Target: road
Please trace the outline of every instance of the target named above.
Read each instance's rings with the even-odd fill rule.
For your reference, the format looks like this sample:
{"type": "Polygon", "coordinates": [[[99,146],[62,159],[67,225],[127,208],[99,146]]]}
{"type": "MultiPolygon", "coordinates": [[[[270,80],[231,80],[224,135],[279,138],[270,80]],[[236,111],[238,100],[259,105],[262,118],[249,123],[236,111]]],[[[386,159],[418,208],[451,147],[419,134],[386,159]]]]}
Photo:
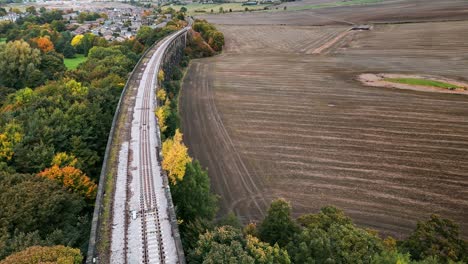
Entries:
{"type": "Polygon", "coordinates": [[[141,70],[133,74],[138,74],[139,82],[134,106],[132,119],[127,121],[127,126],[131,126],[130,138],[121,144],[118,157],[119,163],[116,178],[115,194],[113,203],[110,263],[179,263],[174,236],[168,212],[169,204],[166,194],[168,188],[167,181],[164,181],[161,172],[161,167],[158,161],[159,137],[159,131],[154,113],[156,107],[155,94],[157,87],[157,74],[162,62],[164,53],[174,39],[187,31],[190,27],[187,27],[161,41],[151,57],[144,65],[141,70]]]}

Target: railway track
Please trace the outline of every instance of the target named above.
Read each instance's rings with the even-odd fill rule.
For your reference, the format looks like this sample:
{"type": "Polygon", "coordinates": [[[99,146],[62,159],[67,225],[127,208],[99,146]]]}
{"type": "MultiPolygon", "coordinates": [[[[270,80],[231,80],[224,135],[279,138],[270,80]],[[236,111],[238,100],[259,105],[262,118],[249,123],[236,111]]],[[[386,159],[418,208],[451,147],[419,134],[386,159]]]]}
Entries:
{"type": "Polygon", "coordinates": [[[131,77],[134,82],[132,97],[134,101],[127,111],[129,111],[130,130],[129,135],[120,147],[119,157],[119,167],[116,179],[116,186],[113,205],[113,221],[109,262],[115,264],[151,263],[166,264],[184,263],[184,257],[177,229],[170,220],[175,219],[169,190],[160,167],[159,146],[157,121],[153,112],[155,108],[155,92],[158,83],[157,75],[166,52],[175,40],[188,30],[189,26],[163,40],[149,51],[131,77]]]}
{"type": "MultiPolygon", "coordinates": [[[[155,79],[147,76],[144,86],[143,103],[140,116],[140,165],[140,216],[142,229],[143,259],[143,263],[166,263],[165,259],[164,242],[161,233],[160,218],[158,210],[158,200],[156,195],[153,170],[151,164],[149,125],[150,114],[152,114],[151,108],[152,104],[151,90],[155,85],[155,79]]],[[[149,72],[153,73],[157,72],[156,63],[152,63],[149,72]]]]}

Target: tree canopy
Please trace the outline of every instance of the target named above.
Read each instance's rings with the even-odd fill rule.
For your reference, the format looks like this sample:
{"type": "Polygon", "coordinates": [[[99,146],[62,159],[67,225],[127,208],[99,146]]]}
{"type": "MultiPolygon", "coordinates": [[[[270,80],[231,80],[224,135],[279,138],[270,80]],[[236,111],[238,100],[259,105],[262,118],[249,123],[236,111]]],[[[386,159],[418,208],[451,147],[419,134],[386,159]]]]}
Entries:
{"type": "Polygon", "coordinates": [[[85,203],[83,199],[77,195],[64,190],[58,183],[34,175],[20,174],[9,174],[0,172],[0,216],[0,246],[0,259],[8,255],[13,252],[19,251],[33,245],[49,245],[60,244],[80,247],[86,243],[87,234],[84,234],[81,229],[85,227],[85,218],[83,218],[85,203]]]}
{"type": "Polygon", "coordinates": [[[39,246],[33,246],[26,249],[20,252],[11,255],[4,260],[0,262],[0,264],[20,264],[43,263],[70,264],[81,264],[83,260],[80,250],[60,245],[56,246],[47,247],[39,246]]]}
{"type": "Polygon", "coordinates": [[[0,43],[0,84],[9,87],[19,89],[29,85],[29,86],[37,84],[33,82],[42,74],[38,69],[41,61],[40,52],[39,50],[31,48],[29,44],[22,40],[16,41],[5,43],[0,43]]]}
{"type": "Polygon", "coordinates": [[[177,182],[182,180],[185,174],[186,169],[186,165],[192,161],[188,154],[188,150],[182,141],[182,133],[179,132],[177,129],[173,139],[168,139],[163,143],[162,152],[164,158],[162,162],[162,168],[168,172],[168,176],[172,184],[176,184],[177,182]]]}

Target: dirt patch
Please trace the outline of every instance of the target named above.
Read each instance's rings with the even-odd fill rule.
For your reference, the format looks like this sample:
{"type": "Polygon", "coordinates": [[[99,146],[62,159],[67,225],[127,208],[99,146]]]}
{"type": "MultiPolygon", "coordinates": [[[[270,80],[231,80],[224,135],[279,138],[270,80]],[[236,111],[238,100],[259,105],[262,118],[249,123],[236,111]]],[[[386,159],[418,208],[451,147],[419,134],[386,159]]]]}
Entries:
{"type": "Polygon", "coordinates": [[[367,86],[382,87],[404,89],[419,91],[431,92],[444,93],[459,94],[463,94],[468,95],[468,84],[463,82],[458,81],[441,77],[422,75],[393,74],[387,74],[383,73],[377,74],[369,73],[365,73],[358,76],[358,80],[367,86]],[[393,82],[385,80],[388,78],[395,79],[403,78],[407,78],[429,80],[448,83],[462,88],[461,89],[449,90],[451,89],[440,88],[431,86],[417,85],[413,85],[393,82]]]}

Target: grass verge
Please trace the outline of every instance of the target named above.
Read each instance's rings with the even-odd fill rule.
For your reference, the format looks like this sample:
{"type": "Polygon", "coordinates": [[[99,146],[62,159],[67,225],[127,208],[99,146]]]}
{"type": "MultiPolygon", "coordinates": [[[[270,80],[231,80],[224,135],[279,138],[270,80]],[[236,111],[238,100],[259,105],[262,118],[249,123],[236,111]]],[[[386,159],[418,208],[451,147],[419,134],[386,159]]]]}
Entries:
{"type": "Polygon", "coordinates": [[[452,84],[444,82],[425,79],[411,78],[385,78],[384,81],[386,81],[396,83],[406,84],[410,85],[427,86],[447,89],[452,90],[463,88],[459,86],[452,84]]]}
{"type": "Polygon", "coordinates": [[[5,43],[6,42],[6,38],[0,38],[0,43],[5,43]]]}
{"type": "Polygon", "coordinates": [[[84,55],[80,54],[76,54],[76,57],[74,58],[66,58],[64,59],[64,63],[67,68],[67,69],[72,70],[77,68],[79,64],[83,62],[87,59],[84,55]]]}

